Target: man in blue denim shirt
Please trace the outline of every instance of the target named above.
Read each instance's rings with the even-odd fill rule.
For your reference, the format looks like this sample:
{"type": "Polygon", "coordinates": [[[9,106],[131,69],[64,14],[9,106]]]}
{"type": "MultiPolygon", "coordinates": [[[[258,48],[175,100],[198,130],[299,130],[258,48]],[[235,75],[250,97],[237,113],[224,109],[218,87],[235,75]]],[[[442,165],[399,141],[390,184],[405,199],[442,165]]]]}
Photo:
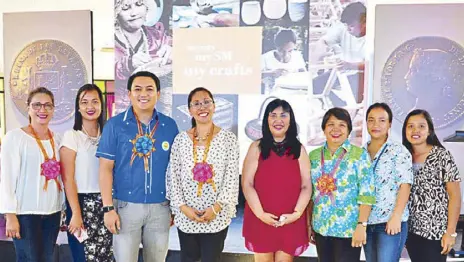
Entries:
{"type": "Polygon", "coordinates": [[[149,72],[142,71],[131,76],[128,81],[128,93],[132,106],[127,110],[109,120],[104,128],[96,155],[100,160],[100,187],[103,201],[104,221],[106,226],[113,234],[113,245],[116,261],[134,262],[138,260],[139,244],[143,243],[144,262],[160,262],[165,260],[167,254],[171,213],[166,199],[165,176],[169,160],[171,144],[178,133],[177,125],[173,119],[156,111],[155,106],[160,94],[160,81],[157,76],[149,72]]]}

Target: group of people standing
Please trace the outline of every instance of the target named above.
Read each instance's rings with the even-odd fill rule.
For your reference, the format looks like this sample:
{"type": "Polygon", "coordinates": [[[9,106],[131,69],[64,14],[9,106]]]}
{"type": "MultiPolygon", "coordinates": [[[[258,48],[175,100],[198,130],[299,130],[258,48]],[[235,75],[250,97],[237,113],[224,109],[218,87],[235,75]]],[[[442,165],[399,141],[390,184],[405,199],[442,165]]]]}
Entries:
{"type": "MultiPolygon", "coordinates": [[[[6,215],[6,235],[13,238],[17,261],[40,262],[53,261],[54,246],[60,227],[61,211],[66,209],[69,241],[74,261],[137,261],[141,242],[144,262],[165,261],[168,248],[170,226],[175,223],[178,232],[182,261],[220,261],[229,226],[236,213],[240,181],[238,140],[232,132],[222,129],[212,121],[215,110],[214,96],[207,89],[200,87],[191,91],[187,100],[193,127],[180,133],[174,120],[154,109],[160,94],[159,77],[142,70],[129,78],[127,87],[131,105],[126,111],[106,121],[102,93],[96,85],[88,84],[81,87],[76,98],[74,127],[61,137],[48,129],[54,110],[53,93],[42,87],[31,91],[27,101],[30,125],[7,132],[1,143],[0,212],[6,215]]],[[[300,142],[294,113],[289,103],[284,100],[276,99],[267,105],[262,124],[263,137],[250,145],[241,173],[242,187],[246,202],[243,227],[246,248],[255,253],[255,261],[291,261],[305,251],[311,242],[316,245],[319,262],[359,261],[362,246],[368,262],[398,261],[405,244],[412,261],[446,261],[446,255],[455,243],[457,222],[460,209],[460,176],[453,158],[437,139],[431,116],[425,110],[415,110],[409,113],[404,122],[402,144],[388,138],[392,122],[392,112],[386,104],[377,103],[370,106],[365,117],[371,140],[362,148],[351,144],[348,139],[352,128],[351,116],[343,108],[332,108],[326,112],[321,125],[327,140],[325,145],[308,153],[300,142]]]]}

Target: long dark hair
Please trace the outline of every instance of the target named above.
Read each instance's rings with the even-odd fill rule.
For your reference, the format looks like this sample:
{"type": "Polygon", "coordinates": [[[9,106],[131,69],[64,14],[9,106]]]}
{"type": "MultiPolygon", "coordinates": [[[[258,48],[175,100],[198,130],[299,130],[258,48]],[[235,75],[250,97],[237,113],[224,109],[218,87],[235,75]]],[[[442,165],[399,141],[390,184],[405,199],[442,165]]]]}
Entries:
{"type": "MultiPolygon", "coordinates": [[[[212,100],[214,104],[214,99],[212,93],[207,89],[203,87],[197,87],[190,92],[188,96],[188,107],[190,110],[192,98],[197,92],[206,92],[212,100]]],[[[191,120],[192,128],[196,127],[196,122],[193,116],[191,120]]]]}
{"type": "MultiPolygon", "coordinates": [[[[51,98],[53,106],[54,104],[55,106],[54,100],[54,96],[52,92],[48,89],[44,87],[38,87],[29,92],[29,94],[27,100],[27,106],[30,106],[30,104],[32,100],[33,97],[38,94],[43,94],[47,95],[51,98]]],[[[29,123],[31,123],[31,118],[29,115],[28,120],[29,118],[29,123]]]]}
{"type": "Polygon", "coordinates": [[[92,91],[96,91],[100,100],[101,109],[101,113],[99,117],[98,116],[98,121],[100,132],[102,132],[104,123],[106,118],[105,119],[106,112],[103,100],[103,96],[102,92],[99,87],[94,84],[85,84],[78,90],[75,101],[75,120],[73,128],[75,131],[82,130],[82,124],[83,122],[82,115],[79,110],[79,106],[81,98],[81,94],[83,96],[88,92],[92,91]]]}
{"type": "Polygon", "coordinates": [[[412,155],[413,151],[412,145],[408,140],[406,134],[407,124],[410,117],[418,115],[422,115],[425,119],[427,123],[429,131],[429,134],[426,140],[427,144],[444,148],[444,147],[439,140],[435,132],[433,123],[431,115],[425,110],[419,109],[417,109],[410,112],[405,119],[404,122],[402,129],[402,142],[403,144],[409,151],[412,155]]]}
{"type": "Polygon", "coordinates": [[[300,157],[301,149],[301,143],[298,139],[298,133],[297,126],[293,110],[289,103],[287,101],[279,99],[274,99],[266,107],[262,122],[262,132],[263,136],[260,140],[259,146],[263,159],[267,159],[274,144],[274,139],[269,127],[269,123],[268,118],[270,113],[274,111],[276,108],[281,107],[284,112],[288,112],[290,115],[290,124],[288,129],[286,133],[286,145],[289,150],[287,154],[289,155],[293,155],[295,160],[300,157]]]}

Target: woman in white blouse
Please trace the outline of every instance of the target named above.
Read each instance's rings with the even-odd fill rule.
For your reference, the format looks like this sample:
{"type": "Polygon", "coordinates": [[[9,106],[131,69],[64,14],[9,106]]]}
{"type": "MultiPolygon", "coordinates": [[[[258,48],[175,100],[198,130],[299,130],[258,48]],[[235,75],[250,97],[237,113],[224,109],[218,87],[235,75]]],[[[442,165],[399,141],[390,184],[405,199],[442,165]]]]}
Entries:
{"type": "Polygon", "coordinates": [[[63,195],[58,151],[60,140],[49,128],[49,123],[54,113],[54,98],[52,92],[45,88],[39,87],[29,93],[27,104],[30,125],[9,131],[2,140],[1,161],[2,171],[0,181],[0,213],[6,214],[6,235],[13,238],[16,254],[16,261],[53,261],[53,253],[59,230],[64,197],[63,195]]]}
{"type": "Polygon", "coordinates": [[[75,262],[88,261],[112,261],[113,257],[112,250],[112,235],[104,225],[101,194],[99,188],[99,160],[95,155],[105,117],[102,92],[95,84],[86,84],[80,88],[76,96],[75,109],[75,120],[73,129],[68,131],[64,135],[60,151],[61,162],[63,167],[63,179],[67,200],[67,209],[68,239],[72,253],[75,262]],[[80,243],[86,235],[88,239],[80,243]]]}
{"type": "Polygon", "coordinates": [[[166,182],[167,194],[174,216],[174,222],[178,229],[182,262],[196,261],[200,259],[204,262],[213,262],[220,261],[224,243],[231,220],[235,215],[238,202],[239,182],[239,148],[236,136],[232,132],[224,130],[214,124],[212,120],[215,109],[213,96],[207,89],[199,87],[191,91],[188,97],[188,105],[192,120],[192,128],[179,134],[172,145],[170,163],[168,168],[166,182]]]}

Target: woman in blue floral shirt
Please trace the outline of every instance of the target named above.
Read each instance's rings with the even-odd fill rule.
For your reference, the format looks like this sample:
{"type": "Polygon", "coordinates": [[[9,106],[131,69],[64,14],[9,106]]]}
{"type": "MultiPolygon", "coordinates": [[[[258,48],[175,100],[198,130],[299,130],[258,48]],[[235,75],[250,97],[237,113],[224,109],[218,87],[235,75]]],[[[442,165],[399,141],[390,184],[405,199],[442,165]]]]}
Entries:
{"type": "Polygon", "coordinates": [[[360,261],[361,246],[366,243],[366,227],[371,208],[375,201],[375,193],[374,180],[370,168],[369,156],[367,151],[349,143],[348,137],[352,129],[352,122],[349,114],[344,108],[332,108],[323,116],[322,127],[327,140],[326,144],[310,153],[311,171],[313,190],[312,200],[314,204],[312,211],[312,229],[315,239],[319,262],[340,261],[360,261]]]}
{"type": "Polygon", "coordinates": [[[388,136],[388,132],[391,127],[393,115],[389,106],[384,103],[375,103],[368,108],[366,118],[368,131],[371,139],[365,147],[368,151],[372,162],[372,170],[375,178],[376,192],[376,203],[373,207],[368,221],[367,234],[367,243],[364,247],[367,262],[398,262],[401,256],[401,252],[405,244],[408,232],[407,222],[409,215],[408,209],[406,208],[413,179],[412,160],[411,155],[407,149],[400,143],[392,141],[388,136]]]}

